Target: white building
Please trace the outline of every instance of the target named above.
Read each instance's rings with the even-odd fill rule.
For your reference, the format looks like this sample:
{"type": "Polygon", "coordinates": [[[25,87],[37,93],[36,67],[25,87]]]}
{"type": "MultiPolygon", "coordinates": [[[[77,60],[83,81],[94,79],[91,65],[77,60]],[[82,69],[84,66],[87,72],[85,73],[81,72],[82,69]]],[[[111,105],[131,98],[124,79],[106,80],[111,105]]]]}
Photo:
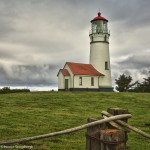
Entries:
{"type": "Polygon", "coordinates": [[[111,79],[110,57],[109,54],[109,36],[110,36],[107,25],[108,21],[108,20],[101,16],[101,13],[99,12],[97,17],[96,17],[92,20],[91,21],[91,29],[89,37],[90,37],[90,59],[89,64],[84,64],[78,63],[68,62],[67,61],[63,68],[64,69],[60,69],[57,75],[58,77],[58,89],[59,91],[63,90],[80,91],[113,91],[111,79]]]}

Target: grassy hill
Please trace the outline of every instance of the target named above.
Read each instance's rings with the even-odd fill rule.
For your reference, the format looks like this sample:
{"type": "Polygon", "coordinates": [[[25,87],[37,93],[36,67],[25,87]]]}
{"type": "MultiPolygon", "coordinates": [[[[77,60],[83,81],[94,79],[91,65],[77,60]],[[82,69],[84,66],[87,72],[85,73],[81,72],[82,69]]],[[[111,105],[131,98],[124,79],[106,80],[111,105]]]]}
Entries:
{"type": "MultiPolygon", "coordinates": [[[[134,126],[150,134],[150,126],[144,124],[150,124],[150,94],[130,93],[115,93],[81,92],[36,92],[34,93],[28,93],[6,94],[0,94],[0,141],[4,140],[34,136],[53,132],[85,124],[88,117],[97,117],[101,116],[101,111],[106,110],[110,107],[119,107],[128,109],[133,116],[129,119],[129,123],[134,126]]],[[[78,132],[51,138],[43,140],[34,141],[26,143],[25,145],[33,145],[33,149],[40,150],[40,149],[45,150],[81,150],[85,149],[85,130],[78,132]]],[[[131,131],[128,135],[129,135],[128,145],[129,149],[134,150],[146,150],[150,149],[150,140],[143,137],[131,131]]]]}

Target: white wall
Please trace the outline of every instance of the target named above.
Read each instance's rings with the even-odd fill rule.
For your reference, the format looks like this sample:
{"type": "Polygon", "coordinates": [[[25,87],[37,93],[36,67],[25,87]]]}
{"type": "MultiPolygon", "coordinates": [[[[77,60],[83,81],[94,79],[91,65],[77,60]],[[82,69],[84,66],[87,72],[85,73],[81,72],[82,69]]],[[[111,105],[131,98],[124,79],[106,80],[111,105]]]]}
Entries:
{"type": "Polygon", "coordinates": [[[58,78],[58,89],[64,89],[64,77],[62,73],[60,72],[59,71],[58,78]]]}
{"type": "Polygon", "coordinates": [[[80,75],[75,75],[74,78],[74,88],[98,88],[99,87],[98,82],[98,78],[100,77],[94,76],[80,75]],[[94,77],[94,86],[91,86],[91,77],[94,77]],[[82,77],[82,85],[79,85],[79,77],[82,77]]]}

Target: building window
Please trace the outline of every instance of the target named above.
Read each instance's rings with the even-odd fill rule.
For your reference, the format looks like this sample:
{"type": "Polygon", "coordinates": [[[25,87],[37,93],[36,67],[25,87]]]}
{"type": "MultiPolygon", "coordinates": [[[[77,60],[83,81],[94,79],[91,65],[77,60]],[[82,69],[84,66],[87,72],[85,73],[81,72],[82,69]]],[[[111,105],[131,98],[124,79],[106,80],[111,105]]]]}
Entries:
{"type": "Polygon", "coordinates": [[[105,62],[105,70],[109,70],[109,66],[108,62],[105,62]]]}
{"type": "Polygon", "coordinates": [[[82,86],[82,77],[79,77],[79,85],[82,86]]]}
{"type": "Polygon", "coordinates": [[[94,86],[94,77],[91,77],[91,86],[94,86]]]}

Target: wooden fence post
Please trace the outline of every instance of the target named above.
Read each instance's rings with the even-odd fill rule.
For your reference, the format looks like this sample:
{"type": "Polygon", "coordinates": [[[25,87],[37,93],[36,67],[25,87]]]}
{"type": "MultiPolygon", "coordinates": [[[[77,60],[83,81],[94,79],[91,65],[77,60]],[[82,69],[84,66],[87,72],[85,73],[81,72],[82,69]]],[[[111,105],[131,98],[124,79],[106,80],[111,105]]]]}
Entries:
{"type": "MultiPolygon", "coordinates": [[[[128,109],[116,108],[108,108],[107,111],[109,113],[113,115],[113,116],[117,115],[126,114],[130,114],[128,111],[128,109]]],[[[128,122],[128,119],[122,119],[122,121],[127,122],[128,122]]]]}
{"type": "Polygon", "coordinates": [[[126,143],[125,145],[126,140],[125,136],[125,132],[121,131],[122,130],[111,129],[107,129],[105,130],[101,130],[100,133],[101,149],[102,150],[125,150],[126,148],[126,143]]]}
{"type": "MultiPolygon", "coordinates": [[[[101,145],[99,144],[101,144],[99,140],[95,140],[98,139],[100,139],[100,135],[98,134],[97,134],[100,130],[101,129],[105,129],[106,127],[105,123],[103,124],[102,124],[88,128],[87,127],[86,140],[86,150],[100,150],[101,145]]],[[[87,121],[88,123],[102,119],[102,118],[97,119],[93,118],[88,118],[87,121]]]]}
{"type": "MultiPolygon", "coordinates": [[[[116,108],[108,108],[107,111],[109,113],[113,115],[113,116],[117,115],[126,114],[130,114],[128,111],[128,109],[116,108]]],[[[125,130],[125,136],[127,142],[128,139],[127,130],[126,132],[125,130]]],[[[127,123],[128,122],[128,118],[124,118],[126,119],[123,119],[121,120],[127,123]]],[[[126,141],[125,143],[126,145],[126,141]]]]}
{"type": "MultiPolygon", "coordinates": [[[[117,129],[112,126],[108,123],[105,123],[103,124],[91,127],[87,129],[86,138],[86,150],[124,150],[126,149],[127,133],[127,132],[120,130],[117,129]]],[[[110,114],[114,115],[129,114],[129,113],[127,109],[115,108],[108,108],[107,110],[110,114]]],[[[94,118],[88,118],[87,122],[89,123],[90,122],[96,121],[103,118],[96,119],[94,118]]],[[[122,120],[126,122],[127,122],[127,119],[122,120]]]]}

